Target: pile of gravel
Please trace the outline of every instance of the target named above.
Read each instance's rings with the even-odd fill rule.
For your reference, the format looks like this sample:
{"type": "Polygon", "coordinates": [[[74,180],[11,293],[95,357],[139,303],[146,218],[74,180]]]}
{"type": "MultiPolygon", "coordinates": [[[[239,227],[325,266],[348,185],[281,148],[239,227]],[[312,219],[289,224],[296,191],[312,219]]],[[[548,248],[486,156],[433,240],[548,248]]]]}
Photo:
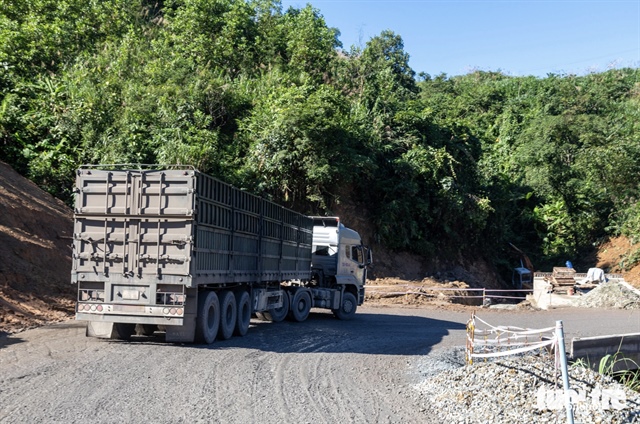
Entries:
{"type": "Polygon", "coordinates": [[[587,293],[578,300],[576,306],[596,308],[631,309],[640,309],[640,291],[634,288],[627,283],[610,281],[599,285],[595,288],[587,293]]]}
{"type": "MultiPolygon", "coordinates": [[[[562,384],[561,370],[555,371],[554,358],[548,355],[530,355],[488,362],[477,362],[472,365],[464,365],[464,354],[461,348],[448,357],[442,353],[428,355],[419,365],[421,373],[425,379],[414,386],[419,394],[419,401],[428,417],[434,422],[461,423],[527,423],[566,422],[562,384]]],[[[640,423],[640,393],[635,392],[611,379],[586,368],[573,366],[569,371],[571,389],[576,390],[573,410],[575,423],[640,423]]]]}

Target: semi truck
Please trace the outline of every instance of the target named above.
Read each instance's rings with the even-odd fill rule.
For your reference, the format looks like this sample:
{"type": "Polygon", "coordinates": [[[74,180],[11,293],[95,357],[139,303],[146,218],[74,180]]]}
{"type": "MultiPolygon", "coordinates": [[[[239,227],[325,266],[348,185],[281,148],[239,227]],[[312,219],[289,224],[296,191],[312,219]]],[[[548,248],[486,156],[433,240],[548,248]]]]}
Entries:
{"type": "Polygon", "coordinates": [[[286,319],[299,322],[306,320],[312,308],[330,309],[339,320],[350,320],[363,302],[368,268],[372,262],[372,254],[357,232],[344,226],[338,217],[305,216],[263,198],[239,189],[188,166],[146,166],[84,165],[76,173],[71,282],[77,286],[76,320],[87,321],[87,336],[114,339],[128,339],[135,334],[149,335],[159,331],[165,332],[165,341],[209,343],[247,334],[252,317],[274,322],[286,319]]]}

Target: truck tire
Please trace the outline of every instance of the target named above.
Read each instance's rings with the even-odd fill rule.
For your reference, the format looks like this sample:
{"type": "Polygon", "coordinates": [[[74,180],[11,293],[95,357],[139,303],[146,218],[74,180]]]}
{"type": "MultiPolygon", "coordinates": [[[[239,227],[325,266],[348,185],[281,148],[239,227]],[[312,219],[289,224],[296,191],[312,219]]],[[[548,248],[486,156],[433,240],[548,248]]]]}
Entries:
{"type": "Polygon", "coordinates": [[[237,317],[237,310],[236,299],[232,291],[226,290],[221,292],[220,299],[220,323],[218,337],[221,340],[226,340],[232,337],[236,325],[237,317]]]}
{"type": "Polygon", "coordinates": [[[209,344],[213,343],[218,333],[220,322],[220,306],[218,298],[215,292],[211,291],[199,293],[198,306],[198,313],[196,321],[196,338],[198,342],[209,344]]]}
{"type": "Polygon", "coordinates": [[[312,302],[311,297],[308,290],[303,289],[299,289],[294,292],[292,297],[289,314],[289,317],[292,321],[299,322],[305,321],[308,317],[312,306],[312,302]]]}
{"type": "Polygon", "coordinates": [[[114,323],[113,328],[113,338],[119,340],[130,340],[135,331],[136,324],[118,323],[114,323]]]}
{"type": "Polygon", "coordinates": [[[334,316],[341,320],[348,320],[352,319],[355,315],[357,307],[357,302],[356,298],[352,293],[348,292],[344,292],[342,298],[341,304],[339,309],[332,309],[334,316]]]}
{"type": "Polygon", "coordinates": [[[248,331],[250,325],[251,315],[251,304],[250,297],[248,292],[244,290],[236,293],[237,309],[237,319],[234,334],[238,336],[245,336],[248,331]]]}
{"type": "Polygon", "coordinates": [[[266,321],[276,322],[280,322],[284,320],[287,315],[289,311],[289,307],[290,301],[288,293],[285,290],[283,293],[283,305],[279,308],[272,308],[267,311],[262,311],[263,317],[266,321]]]}

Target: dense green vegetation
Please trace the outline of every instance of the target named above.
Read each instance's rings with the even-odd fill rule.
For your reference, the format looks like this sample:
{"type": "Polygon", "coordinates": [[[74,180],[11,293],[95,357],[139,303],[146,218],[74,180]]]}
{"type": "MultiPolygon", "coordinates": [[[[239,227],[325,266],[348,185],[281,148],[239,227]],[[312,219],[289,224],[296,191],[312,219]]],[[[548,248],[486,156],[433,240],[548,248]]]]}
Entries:
{"type": "Polygon", "coordinates": [[[476,72],[456,77],[417,75],[409,66],[400,35],[386,31],[368,41],[363,49],[341,49],[338,29],[328,28],[319,12],[311,7],[284,10],[277,0],[179,0],[129,2],[121,0],[0,0],[0,157],[58,197],[69,201],[74,169],[81,163],[189,163],[226,181],[309,213],[326,213],[344,196],[367,207],[378,241],[389,248],[443,256],[482,251],[489,260],[503,257],[508,241],[525,248],[541,264],[581,258],[602,238],[614,234],[639,235],[640,99],[639,69],[621,69],[583,76],[513,77],[494,72],[476,72]]]}

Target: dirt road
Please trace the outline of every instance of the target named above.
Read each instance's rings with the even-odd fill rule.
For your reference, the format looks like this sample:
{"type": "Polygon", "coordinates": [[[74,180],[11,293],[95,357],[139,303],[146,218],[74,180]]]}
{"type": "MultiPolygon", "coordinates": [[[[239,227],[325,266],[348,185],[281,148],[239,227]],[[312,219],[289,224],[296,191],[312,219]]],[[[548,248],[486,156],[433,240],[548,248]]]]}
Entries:
{"type": "MultiPolygon", "coordinates": [[[[397,423],[430,422],[419,394],[412,386],[421,378],[416,364],[428,354],[464,345],[464,325],[471,311],[454,311],[431,308],[412,309],[363,307],[352,322],[337,321],[330,313],[313,313],[306,322],[273,324],[254,321],[247,336],[209,345],[174,345],[152,338],[140,338],[128,343],[85,338],[83,323],[73,321],[32,330],[0,339],[0,422],[34,423],[75,422],[91,423],[130,422],[318,423],[355,422],[397,423]]],[[[566,309],[534,312],[479,311],[478,315],[492,323],[537,328],[552,326],[558,318],[563,320],[568,337],[640,331],[640,311],[566,309]]]]}

